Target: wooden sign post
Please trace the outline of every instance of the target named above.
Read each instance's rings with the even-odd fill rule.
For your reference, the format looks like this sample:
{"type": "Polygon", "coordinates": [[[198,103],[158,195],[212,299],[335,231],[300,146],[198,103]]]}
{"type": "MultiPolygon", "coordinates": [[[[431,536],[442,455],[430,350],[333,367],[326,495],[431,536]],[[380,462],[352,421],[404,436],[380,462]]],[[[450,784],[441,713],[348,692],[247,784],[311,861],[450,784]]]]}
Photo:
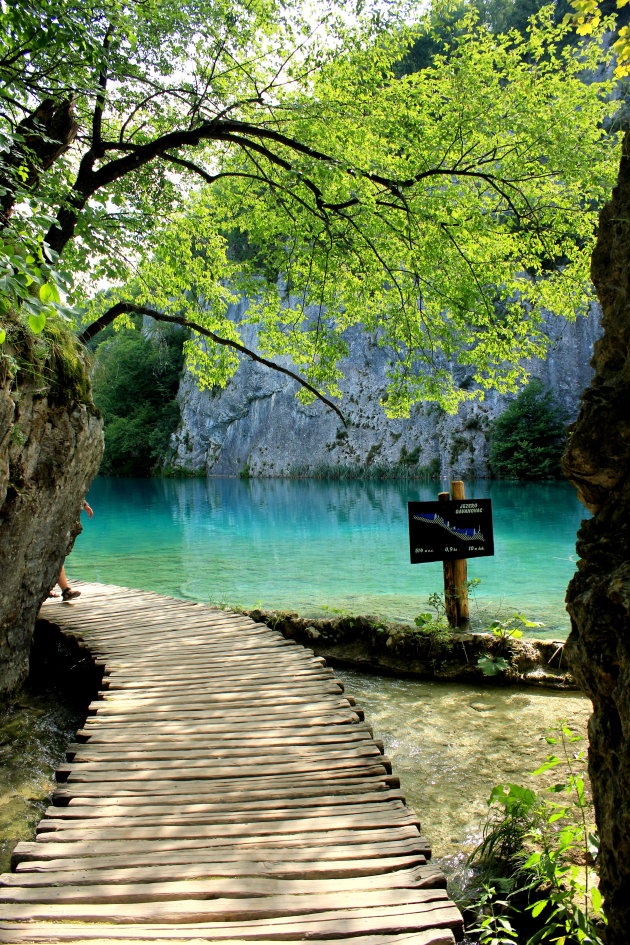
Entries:
{"type": "MultiPolygon", "coordinates": [[[[449,625],[453,627],[464,628],[468,626],[470,617],[467,574],[467,559],[443,560],[445,610],[449,625]]],[[[438,501],[465,500],[465,490],[464,481],[451,481],[451,492],[443,492],[438,494],[438,501]]]]}
{"type": "Polygon", "coordinates": [[[451,492],[440,492],[437,501],[408,502],[410,553],[411,564],[433,561],[443,561],[446,615],[450,626],[464,628],[469,625],[469,611],[467,569],[467,558],[494,555],[491,503],[490,499],[480,499],[466,500],[463,481],[451,481],[451,492]]]}

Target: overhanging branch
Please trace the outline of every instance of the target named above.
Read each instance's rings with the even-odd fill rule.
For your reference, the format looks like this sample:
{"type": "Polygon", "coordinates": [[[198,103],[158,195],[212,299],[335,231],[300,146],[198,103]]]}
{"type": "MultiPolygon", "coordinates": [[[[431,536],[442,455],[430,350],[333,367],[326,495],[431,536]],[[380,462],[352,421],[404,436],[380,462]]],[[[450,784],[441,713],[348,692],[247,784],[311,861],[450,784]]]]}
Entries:
{"type": "Polygon", "coordinates": [[[345,426],[347,425],[344,415],[338,407],[307,381],[295,372],[259,355],[239,342],[221,337],[197,323],[182,317],[167,315],[156,310],[126,302],[118,302],[91,324],[80,334],[78,339],[82,344],[86,344],[97,334],[122,314],[133,314],[146,315],[156,320],[179,325],[193,330],[219,345],[230,347],[253,360],[271,369],[284,374],[294,380],[337,414],[345,426]]]}

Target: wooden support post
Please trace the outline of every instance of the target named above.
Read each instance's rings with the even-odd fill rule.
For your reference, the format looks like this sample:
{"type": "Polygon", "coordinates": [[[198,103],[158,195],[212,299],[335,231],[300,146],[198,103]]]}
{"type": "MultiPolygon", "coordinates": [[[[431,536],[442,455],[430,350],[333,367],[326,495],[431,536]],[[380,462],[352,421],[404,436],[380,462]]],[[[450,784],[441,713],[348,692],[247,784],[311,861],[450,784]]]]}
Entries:
{"type": "MultiPolygon", "coordinates": [[[[463,559],[443,561],[444,587],[446,616],[450,626],[456,628],[467,627],[469,622],[469,606],[467,576],[467,560],[463,559]]],[[[463,481],[451,481],[451,492],[442,492],[438,494],[438,501],[448,501],[452,499],[465,499],[465,489],[463,481]]]]}
{"type": "MultiPolygon", "coordinates": [[[[445,611],[449,626],[454,627],[458,626],[457,600],[456,595],[454,568],[454,561],[450,560],[443,560],[444,589],[445,611]]],[[[450,500],[450,492],[442,492],[437,495],[440,502],[446,502],[450,500]]]]}
{"type": "MultiPolygon", "coordinates": [[[[469,606],[467,568],[467,559],[464,558],[453,561],[454,569],[454,583],[457,606],[457,627],[463,628],[468,626],[470,617],[469,606]]],[[[465,500],[465,487],[463,481],[451,481],[451,496],[453,500],[465,500]]]]}

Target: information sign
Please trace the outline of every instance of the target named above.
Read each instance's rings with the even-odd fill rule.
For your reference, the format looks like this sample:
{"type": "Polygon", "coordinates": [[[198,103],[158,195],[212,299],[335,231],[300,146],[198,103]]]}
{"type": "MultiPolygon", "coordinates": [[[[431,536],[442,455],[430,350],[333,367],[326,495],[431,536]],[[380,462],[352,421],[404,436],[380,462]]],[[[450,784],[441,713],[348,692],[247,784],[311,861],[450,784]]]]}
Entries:
{"type": "Polygon", "coordinates": [[[490,499],[462,500],[408,502],[411,563],[464,559],[494,554],[491,503],[490,499]]]}

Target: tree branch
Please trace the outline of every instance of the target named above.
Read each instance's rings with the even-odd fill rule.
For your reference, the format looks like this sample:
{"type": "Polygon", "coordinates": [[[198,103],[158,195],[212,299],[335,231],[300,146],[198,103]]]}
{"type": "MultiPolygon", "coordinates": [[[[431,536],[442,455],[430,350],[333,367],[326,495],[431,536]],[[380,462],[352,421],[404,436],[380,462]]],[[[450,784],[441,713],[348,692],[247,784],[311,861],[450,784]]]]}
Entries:
{"type": "Polygon", "coordinates": [[[118,302],[91,324],[85,328],[78,338],[80,343],[85,344],[122,314],[137,314],[149,316],[156,320],[179,325],[190,329],[212,340],[215,344],[230,347],[258,363],[285,375],[296,381],[300,385],[337,414],[345,426],[348,426],[344,416],[339,408],[302,377],[291,370],[261,356],[240,343],[230,339],[222,338],[199,324],[182,317],[167,315],[156,310],[126,302],[118,302]]]}

